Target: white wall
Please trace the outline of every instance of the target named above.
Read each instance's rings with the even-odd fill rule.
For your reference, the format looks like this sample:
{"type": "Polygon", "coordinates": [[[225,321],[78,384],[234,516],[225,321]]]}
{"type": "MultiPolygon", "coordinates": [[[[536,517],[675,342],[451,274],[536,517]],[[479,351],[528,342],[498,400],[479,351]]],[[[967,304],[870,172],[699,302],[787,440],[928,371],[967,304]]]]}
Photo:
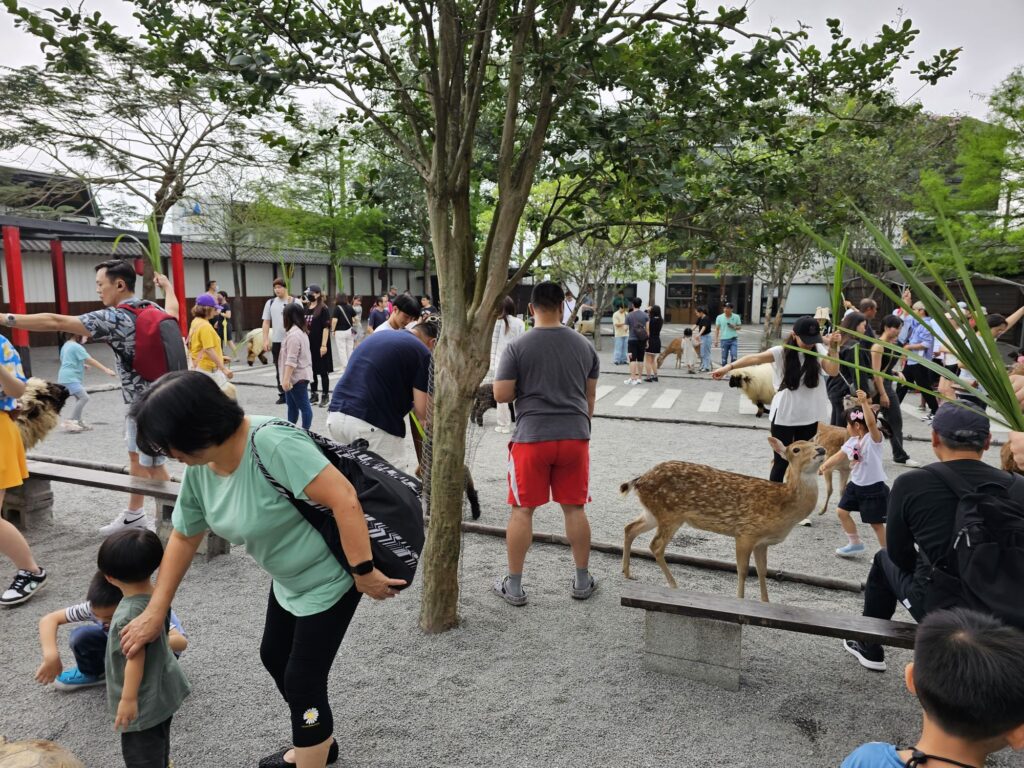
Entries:
{"type": "Polygon", "coordinates": [[[831,301],[828,287],[822,284],[816,285],[792,285],[784,311],[784,316],[814,315],[817,306],[830,306],[831,301]]]}
{"type": "Polygon", "coordinates": [[[351,295],[374,295],[379,288],[379,281],[376,280],[376,269],[371,267],[354,267],[354,282],[352,286],[347,286],[351,295]]]}
{"type": "Polygon", "coordinates": [[[245,266],[246,272],[246,279],[247,295],[252,296],[269,296],[273,295],[272,281],[273,281],[273,265],[269,263],[250,263],[245,266]]]}
{"type": "MultiPolygon", "coordinates": [[[[235,294],[231,266],[230,262],[218,261],[211,261],[209,271],[210,279],[218,281],[218,288],[227,292],[230,297],[235,294]]],[[[188,268],[189,260],[185,259],[186,269],[188,268]]]]}

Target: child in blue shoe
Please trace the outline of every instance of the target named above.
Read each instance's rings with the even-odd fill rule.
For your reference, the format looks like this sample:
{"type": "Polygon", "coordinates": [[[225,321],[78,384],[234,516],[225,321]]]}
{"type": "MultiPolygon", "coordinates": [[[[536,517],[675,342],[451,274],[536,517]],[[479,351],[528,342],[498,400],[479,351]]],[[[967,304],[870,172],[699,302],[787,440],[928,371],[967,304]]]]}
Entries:
{"type": "Polygon", "coordinates": [[[837,549],[836,554],[842,557],[852,557],[865,551],[850,511],[859,511],[863,522],[871,526],[881,548],[885,548],[885,527],[889,489],[882,461],[883,436],[879,428],[870,400],[864,391],[857,390],[857,404],[845,412],[846,429],[850,437],[837,453],[827,459],[819,469],[819,474],[826,474],[845,458],[849,460],[851,467],[849,481],[838,504],[837,515],[849,540],[847,544],[837,549]]]}
{"type": "Polygon", "coordinates": [[[170,760],[170,728],[172,717],[190,691],[190,686],[171,650],[168,641],[168,621],[152,642],[126,657],[121,648],[120,631],[148,607],[153,592],[152,575],[159,567],[163,554],[163,546],[156,534],[144,528],[130,528],[111,535],[101,545],[97,560],[98,567],[109,582],[121,590],[123,597],[111,620],[104,664],[108,705],[114,720],[115,730],[121,731],[122,755],[127,768],[168,768],[170,760]]]}
{"type": "Polygon", "coordinates": [[[1024,749],[1024,631],[1005,625],[994,617],[960,608],[929,613],[917,630],[913,663],[907,665],[905,675],[907,687],[919,700],[924,715],[921,735],[912,748],[900,749],[890,744],[875,742],[862,745],[845,759],[840,768],[983,768],[989,755],[1007,747],[1016,750],[1024,749]]]}
{"type": "MultiPolygon", "coordinates": [[[[45,615],[39,622],[40,641],[43,659],[34,679],[43,684],[53,683],[56,689],[71,691],[105,684],[104,663],[109,625],[115,611],[122,598],[121,590],[107,581],[102,573],[97,571],[88,588],[86,601],[45,615]],[[77,666],[64,670],[59,653],[57,640],[58,628],[67,624],[82,624],[71,631],[69,644],[77,666]]],[[[179,619],[172,609],[170,616],[169,645],[177,657],[184,652],[188,643],[179,619]]]]}

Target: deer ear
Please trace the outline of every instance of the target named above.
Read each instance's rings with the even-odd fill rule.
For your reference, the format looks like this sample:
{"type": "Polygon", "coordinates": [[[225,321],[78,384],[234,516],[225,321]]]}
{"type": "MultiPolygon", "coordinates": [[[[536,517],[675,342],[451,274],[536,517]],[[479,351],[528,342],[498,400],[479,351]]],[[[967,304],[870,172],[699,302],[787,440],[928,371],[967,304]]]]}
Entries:
{"type": "Polygon", "coordinates": [[[768,441],[773,450],[782,458],[787,458],[786,451],[786,447],[776,437],[769,437],[768,441]]]}

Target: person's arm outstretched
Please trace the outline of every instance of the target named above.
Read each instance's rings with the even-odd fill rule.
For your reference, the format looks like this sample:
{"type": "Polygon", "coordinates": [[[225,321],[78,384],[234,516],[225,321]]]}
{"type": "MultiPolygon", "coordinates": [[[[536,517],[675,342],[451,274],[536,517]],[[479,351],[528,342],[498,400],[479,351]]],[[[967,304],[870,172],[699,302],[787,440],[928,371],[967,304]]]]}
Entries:
{"type": "Polygon", "coordinates": [[[57,639],[58,627],[67,623],[66,610],[58,610],[47,614],[39,620],[39,633],[42,656],[42,661],[35,675],[35,679],[42,684],[50,684],[63,671],[63,667],[58,648],[57,639]]]}
{"type": "Polygon", "coordinates": [[[84,362],[85,365],[99,370],[109,376],[115,376],[116,372],[109,368],[90,356],[84,362]]]}
{"type": "Polygon", "coordinates": [[[881,443],[883,438],[882,434],[879,430],[876,417],[872,408],[870,399],[863,390],[857,390],[856,395],[858,404],[861,405],[864,414],[865,424],[872,441],[876,443],[881,443]]]}
{"type": "MultiPolygon", "coordinates": [[[[735,369],[773,362],[773,355],[770,349],[763,352],[744,355],[728,365],[719,368],[712,372],[712,379],[719,380],[735,369]]],[[[717,325],[716,327],[716,344],[717,342],[717,325]]]]}

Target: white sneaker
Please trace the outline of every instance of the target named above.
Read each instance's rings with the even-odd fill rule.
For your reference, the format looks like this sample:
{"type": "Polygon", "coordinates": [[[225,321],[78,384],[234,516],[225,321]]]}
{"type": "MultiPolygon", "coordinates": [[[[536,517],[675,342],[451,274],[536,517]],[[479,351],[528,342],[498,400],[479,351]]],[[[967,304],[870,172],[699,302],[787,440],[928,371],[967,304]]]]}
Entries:
{"type": "Polygon", "coordinates": [[[124,510],[110,523],[99,528],[99,532],[104,536],[108,536],[120,530],[131,528],[145,528],[155,532],[156,528],[155,520],[151,518],[143,511],[136,511],[124,510]]]}
{"type": "Polygon", "coordinates": [[[72,420],[64,422],[63,427],[66,432],[75,433],[79,432],[84,431],[84,427],[79,422],[72,420]]]}
{"type": "Polygon", "coordinates": [[[806,527],[811,527],[812,523],[811,517],[807,517],[799,522],[798,525],[806,527]]]}

